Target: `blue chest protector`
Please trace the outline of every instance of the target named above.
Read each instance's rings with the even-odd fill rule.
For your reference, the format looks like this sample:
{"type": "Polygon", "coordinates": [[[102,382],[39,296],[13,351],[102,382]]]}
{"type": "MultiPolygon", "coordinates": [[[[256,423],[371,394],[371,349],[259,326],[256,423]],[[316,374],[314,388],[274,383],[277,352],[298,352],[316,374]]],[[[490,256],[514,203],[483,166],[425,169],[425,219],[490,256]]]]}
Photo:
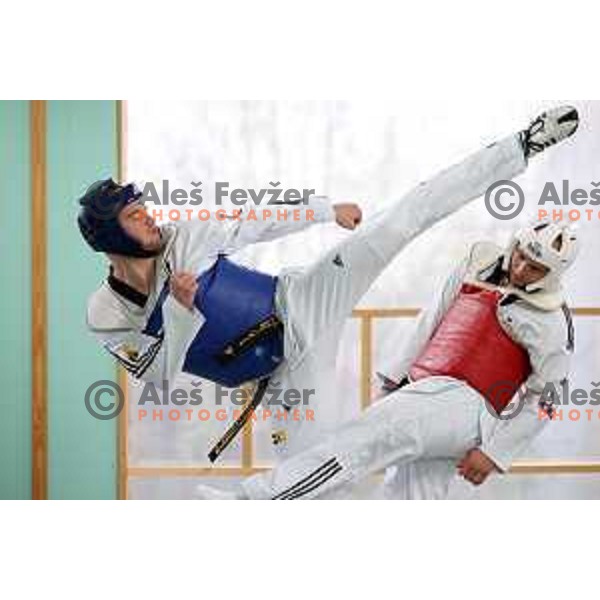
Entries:
{"type": "MultiPolygon", "coordinates": [[[[228,387],[236,387],[248,381],[270,375],[283,360],[283,326],[275,315],[274,302],[277,278],[237,265],[221,255],[212,267],[198,278],[198,287],[195,298],[195,304],[206,320],[189,347],[183,366],[184,371],[228,387]]],[[[162,301],[154,311],[160,311],[160,316],[153,314],[147,322],[162,326],[162,301]]]]}

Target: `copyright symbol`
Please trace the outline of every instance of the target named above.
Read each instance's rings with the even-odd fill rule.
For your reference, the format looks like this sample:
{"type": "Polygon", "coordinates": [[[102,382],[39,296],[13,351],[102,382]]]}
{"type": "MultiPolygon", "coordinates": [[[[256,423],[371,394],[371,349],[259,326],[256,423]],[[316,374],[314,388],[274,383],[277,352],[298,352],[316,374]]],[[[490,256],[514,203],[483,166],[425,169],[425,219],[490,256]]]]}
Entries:
{"type": "Polygon", "coordinates": [[[498,381],[489,386],[484,396],[486,409],[490,415],[499,420],[510,420],[519,415],[523,408],[525,403],[525,394],[523,388],[513,381],[498,381]],[[499,413],[495,407],[503,407],[499,413]]]}
{"type": "Polygon", "coordinates": [[[85,406],[90,415],[99,420],[109,420],[118,416],[124,407],[124,395],[120,386],[112,380],[101,380],[95,382],[86,390],[85,399],[85,406]],[[109,398],[101,398],[106,394],[109,398]]]}
{"type": "Polygon", "coordinates": [[[489,213],[494,217],[501,220],[509,220],[514,218],[520,214],[524,207],[525,203],[524,193],[520,186],[514,182],[509,180],[500,180],[492,184],[487,190],[485,194],[485,205],[489,213]]]}

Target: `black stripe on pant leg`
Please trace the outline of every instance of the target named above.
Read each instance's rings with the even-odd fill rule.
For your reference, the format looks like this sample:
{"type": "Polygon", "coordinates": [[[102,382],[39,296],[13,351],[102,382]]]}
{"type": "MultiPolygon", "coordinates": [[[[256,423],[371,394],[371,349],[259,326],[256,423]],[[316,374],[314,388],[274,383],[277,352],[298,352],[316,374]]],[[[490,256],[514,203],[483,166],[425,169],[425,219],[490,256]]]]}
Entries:
{"type": "Polygon", "coordinates": [[[287,494],[304,484],[316,476],[324,469],[335,463],[336,459],[335,458],[331,458],[323,464],[303,478],[303,479],[297,482],[285,490],[281,492],[272,498],[274,500],[278,499],[282,496],[287,494]]]}
{"type": "Polygon", "coordinates": [[[320,473],[316,474],[310,478],[310,480],[306,481],[301,484],[297,484],[294,488],[287,491],[279,495],[280,496],[276,499],[285,500],[309,486],[316,482],[319,482],[323,477],[327,477],[332,470],[336,468],[337,464],[334,460],[327,468],[320,471],[320,473]]]}
{"type": "Polygon", "coordinates": [[[290,495],[283,500],[290,500],[303,499],[300,497],[304,496],[310,492],[323,485],[330,480],[336,475],[343,470],[341,466],[337,466],[331,474],[323,480],[318,482],[313,483],[312,486],[308,487],[308,488],[290,495]]]}
{"type": "Polygon", "coordinates": [[[293,492],[281,500],[293,500],[298,499],[303,496],[323,485],[337,474],[342,471],[342,467],[338,464],[324,473],[317,479],[307,484],[300,489],[293,492]]]}

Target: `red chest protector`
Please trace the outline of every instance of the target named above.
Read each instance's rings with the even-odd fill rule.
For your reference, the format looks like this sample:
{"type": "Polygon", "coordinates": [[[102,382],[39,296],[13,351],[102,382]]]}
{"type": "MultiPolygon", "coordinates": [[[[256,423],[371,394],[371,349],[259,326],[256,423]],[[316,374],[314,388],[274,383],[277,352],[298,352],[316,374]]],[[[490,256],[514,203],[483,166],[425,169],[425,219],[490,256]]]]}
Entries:
{"type": "Polygon", "coordinates": [[[501,412],[511,400],[518,388],[524,383],[531,373],[531,367],[527,351],[509,337],[498,322],[497,313],[498,302],[501,296],[500,292],[487,290],[471,284],[463,284],[457,297],[437,328],[428,344],[409,370],[409,376],[414,381],[433,376],[448,376],[466,382],[486,398],[497,412],[501,412]]]}

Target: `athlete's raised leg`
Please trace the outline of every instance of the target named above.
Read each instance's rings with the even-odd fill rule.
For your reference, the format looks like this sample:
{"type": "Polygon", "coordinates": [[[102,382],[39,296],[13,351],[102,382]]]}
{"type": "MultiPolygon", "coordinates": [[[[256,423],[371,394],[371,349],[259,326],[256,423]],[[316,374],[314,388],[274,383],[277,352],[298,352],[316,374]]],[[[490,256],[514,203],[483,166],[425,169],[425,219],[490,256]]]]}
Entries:
{"type": "Polygon", "coordinates": [[[422,183],[399,200],[370,219],[346,240],[326,254],[301,274],[294,274],[284,281],[287,310],[290,324],[300,336],[305,347],[309,347],[322,336],[341,326],[354,307],[383,270],[408,243],[435,224],[480,196],[496,181],[512,179],[524,171],[531,156],[571,135],[577,127],[578,119],[576,110],[570,107],[560,107],[542,115],[527,129],[476,152],[464,160],[422,183]]]}

